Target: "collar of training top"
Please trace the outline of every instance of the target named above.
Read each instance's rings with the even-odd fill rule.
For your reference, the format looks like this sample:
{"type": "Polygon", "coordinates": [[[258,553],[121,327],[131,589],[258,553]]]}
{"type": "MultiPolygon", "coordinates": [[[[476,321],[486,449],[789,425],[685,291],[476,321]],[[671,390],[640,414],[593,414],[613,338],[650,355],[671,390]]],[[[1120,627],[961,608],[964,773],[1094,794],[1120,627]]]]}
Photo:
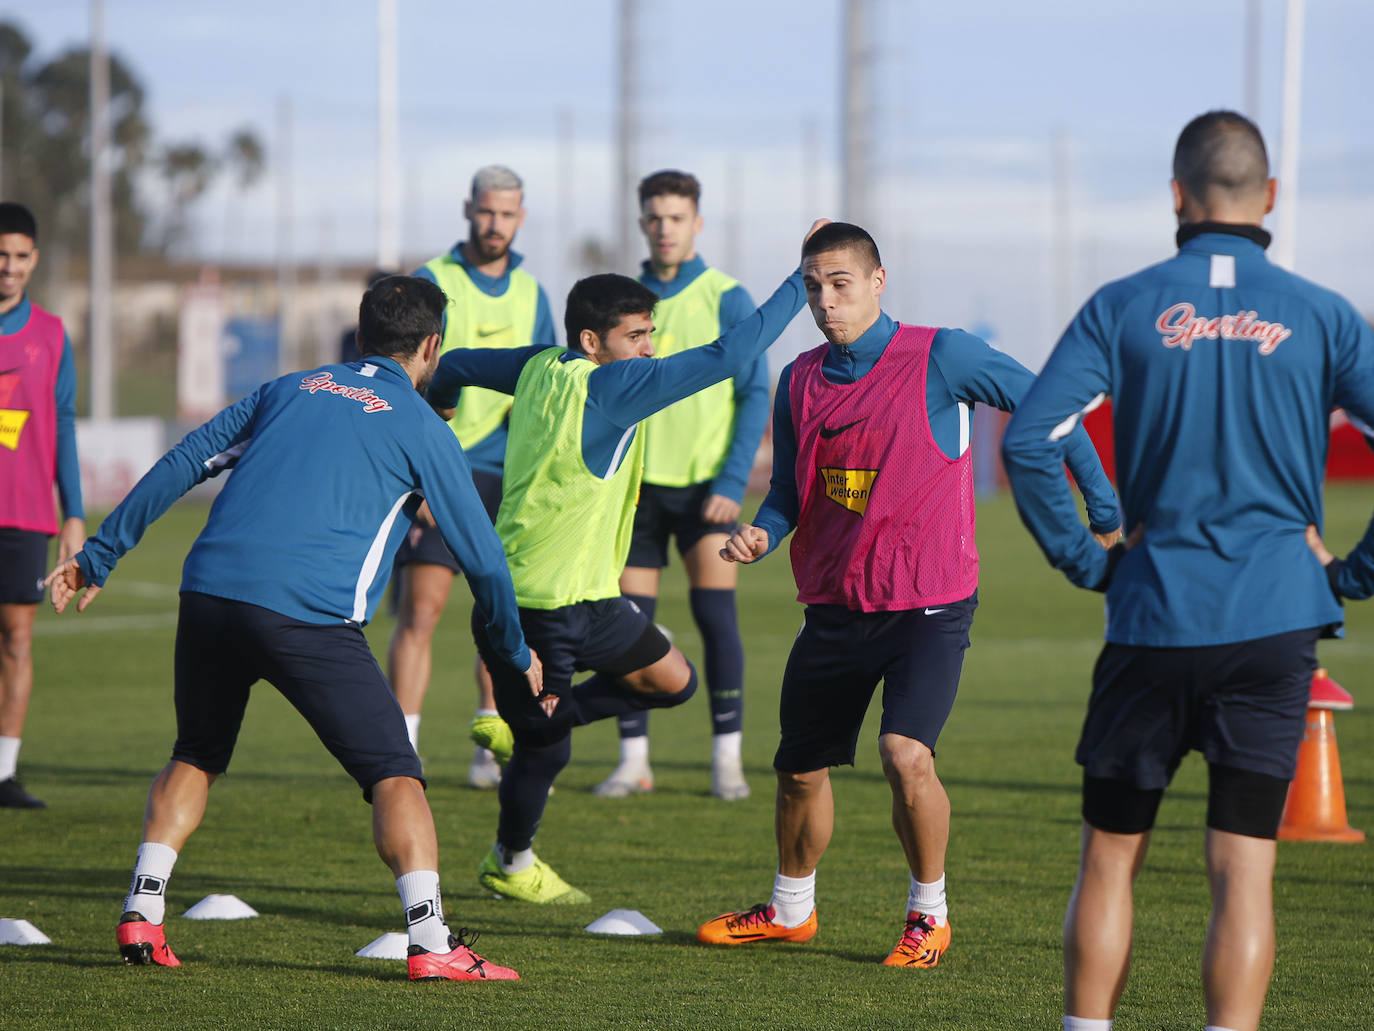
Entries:
{"type": "Polygon", "coordinates": [[[1181,247],[1188,241],[1200,235],[1210,233],[1222,233],[1244,237],[1267,249],[1271,242],[1273,236],[1260,226],[1247,224],[1234,224],[1211,221],[1182,224],[1176,232],[1176,245],[1181,247]]]}

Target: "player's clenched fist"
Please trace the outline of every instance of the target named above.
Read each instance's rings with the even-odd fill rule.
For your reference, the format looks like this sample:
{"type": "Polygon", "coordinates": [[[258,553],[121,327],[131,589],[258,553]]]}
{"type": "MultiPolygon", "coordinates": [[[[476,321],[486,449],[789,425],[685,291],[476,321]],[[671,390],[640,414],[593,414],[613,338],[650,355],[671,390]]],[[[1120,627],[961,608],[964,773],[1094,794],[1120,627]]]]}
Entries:
{"type": "Polygon", "coordinates": [[[749,563],[763,556],[768,550],[769,541],[767,531],[749,524],[743,524],[738,531],[728,538],[725,546],[719,552],[723,559],[730,562],[749,563]]]}

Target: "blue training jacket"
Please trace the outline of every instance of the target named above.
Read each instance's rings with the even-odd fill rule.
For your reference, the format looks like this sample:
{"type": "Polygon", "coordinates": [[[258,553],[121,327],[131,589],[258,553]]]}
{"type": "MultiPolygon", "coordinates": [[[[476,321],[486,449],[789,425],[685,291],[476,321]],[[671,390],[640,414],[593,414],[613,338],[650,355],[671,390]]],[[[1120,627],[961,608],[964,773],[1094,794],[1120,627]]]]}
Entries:
{"type": "Polygon", "coordinates": [[[1178,256],[1100,289],[1077,314],[1010,423],[1003,441],[1003,457],[1022,518],[1050,560],[1078,586],[1107,590],[1107,641],[1129,645],[1165,647],[1218,645],[1341,622],[1337,591],[1348,597],[1367,597],[1374,586],[1374,529],[1329,578],[1304,542],[1306,525],[1323,526],[1322,490],[1332,407],[1342,407],[1368,424],[1374,417],[1374,333],[1348,301],[1268,262],[1263,252],[1269,236],[1257,227],[1206,224],[1182,228],[1178,256]],[[1115,562],[1076,522],[1059,469],[1066,431],[1105,396],[1112,397],[1117,469],[1126,532],[1143,529],[1142,542],[1115,562]]]}
{"type": "Polygon", "coordinates": [[[371,618],[391,573],[393,557],[419,504],[426,499],[443,537],[465,572],[496,652],[520,671],[530,666],[504,552],[473,485],[468,463],[452,432],[423,399],[402,367],[392,359],[370,356],[361,361],[295,373],[265,384],[191,433],[158,461],[90,538],[77,559],[89,583],[102,586],[120,557],[137,544],[148,526],[191,487],[231,466],[235,470],[212,506],[208,520],[185,561],[181,589],[251,603],[307,623],[363,625],[371,618]]]}

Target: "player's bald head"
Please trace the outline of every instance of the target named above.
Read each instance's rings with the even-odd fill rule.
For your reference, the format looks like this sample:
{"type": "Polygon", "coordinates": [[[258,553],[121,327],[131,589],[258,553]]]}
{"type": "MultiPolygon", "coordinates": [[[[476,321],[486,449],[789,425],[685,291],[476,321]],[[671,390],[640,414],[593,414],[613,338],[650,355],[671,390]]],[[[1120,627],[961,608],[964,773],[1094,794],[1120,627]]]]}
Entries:
{"type": "Polygon", "coordinates": [[[1215,110],[1196,117],[1183,129],[1177,141],[1173,162],[1173,176],[1185,193],[1195,201],[1205,205],[1218,201],[1233,201],[1261,194],[1266,190],[1269,176],[1267,151],[1260,131],[1247,117],[1233,111],[1215,110]]]}

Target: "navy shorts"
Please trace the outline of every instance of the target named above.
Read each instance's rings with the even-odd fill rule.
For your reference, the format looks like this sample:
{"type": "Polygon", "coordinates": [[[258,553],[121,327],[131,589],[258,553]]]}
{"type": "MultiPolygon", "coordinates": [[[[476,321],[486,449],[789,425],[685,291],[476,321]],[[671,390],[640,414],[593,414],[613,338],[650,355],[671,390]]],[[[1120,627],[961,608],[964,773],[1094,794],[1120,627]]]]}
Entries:
{"type": "MultiPolygon", "coordinates": [[[[461,566],[445,543],[439,529],[434,526],[423,526],[417,523],[412,526],[403,539],[394,559],[394,568],[412,564],[428,564],[444,566],[457,575],[462,573],[461,566]]],[[[473,469],[472,479],[484,507],[494,525],[502,496],[502,475],[473,469]]]]}
{"type": "Polygon", "coordinates": [[[1076,756],[1087,776],[1125,781],[1140,790],[1157,790],[1166,787],[1184,756],[1191,750],[1201,751],[1208,763],[1290,780],[1295,772],[1297,750],[1303,736],[1319,630],[1313,628],[1227,645],[1184,648],[1149,648],[1108,643],[1099,656],[1093,674],[1093,688],[1076,756]]]}
{"type": "Polygon", "coordinates": [[[684,555],[704,537],[714,534],[732,534],[738,527],[738,523],[718,524],[702,522],[701,509],[712,489],[709,482],[682,487],[670,487],[644,483],[641,488],[626,565],[639,568],[663,568],[669,564],[668,547],[669,539],[675,536],[679,555],[684,555]]]}
{"type": "Polygon", "coordinates": [[[175,650],[175,702],[178,732],[172,758],[216,775],[227,770],[253,683],[268,680],[305,718],[325,746],[359,784],[367,801],[376,782],[398,775],[422,780],[420,763],[409,742],[402,712],[359,627],[347,624],[323,625],[300,622],[263,607],[191,591],[182,591],[175,650]]]}
{"type": "Polygon", "coordinates": [[[5,527],[0,529],[0,604],[38,605],[44,595],[41,582],[48,572],[47,563],[49,536],[40,532],[5,527]]]}
{"type": "Polygon", "coordinates": [[[977,591],[966,599],[940,606],[893,612],[859,612],[837,605],[808,605],[803,626],[795,641],[784,673],[780,705],[781,741],[774,759],[775,770],[786,773],[803,773],[837,765],[852,765],[863,721],[877,683],[883,681],[881,733],[894,733],[920,741],[933,751],[954,703],[977,600],[977,591]]]}
{"type": "Polygon", "coordinates": [[[473,617],[474,636],[481,656],[491,672],[497,708],[517,738],[535,744],[550,744],[569,733],[572,727],[588,722],[576,708],[570,689],[574,673],[593,670],[616,678],[651,665],[670,653],[671,643],[632,601],[622,596],[609,599],[582,602],[551,610],[521,608],[519,612],[522,631],[530,648],[538,654],[543,665],[544,693],[560,696],[560,702],[551,716],[545,714],[530,691],[525,675],[492,654],[476,611],[473,617]]]}

